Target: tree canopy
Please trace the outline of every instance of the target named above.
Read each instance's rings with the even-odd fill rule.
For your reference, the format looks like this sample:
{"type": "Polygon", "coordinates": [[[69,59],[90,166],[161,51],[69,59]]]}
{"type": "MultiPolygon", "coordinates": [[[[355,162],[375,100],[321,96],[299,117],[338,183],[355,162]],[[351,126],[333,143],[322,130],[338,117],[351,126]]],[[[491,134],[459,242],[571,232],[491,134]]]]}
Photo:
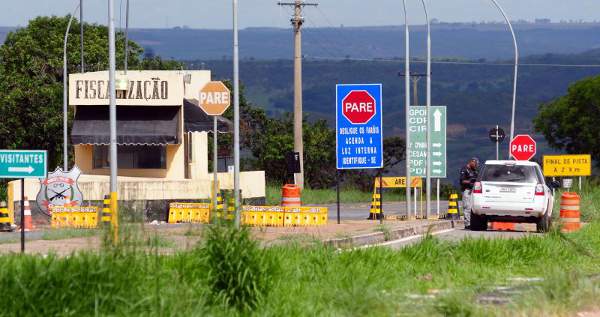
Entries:
{"type": "Polygon", "coordinates": [[[544,135],[550,146],[568,153],[590,153],[595,161],[600,161],[600,77],[594,77],[578,81],[569,87],[567,95],[558,98],[548,103],[541,105],[538,113],[534,120],[535,129],[544,135]]]}
{"type": "MultiPolygon", "coordinates": [[[[70,16],[64,17],[39,17],[30,21],[28,25],[8,34],[4,43],[0,48],[0,117],[3,121],[0,125],[0,148],[43,149],[49,149],[49,167],[60,165],[62,154],[63,52],[64,36],[70,16]]],[[[106,70],[108,66],[108,29],[104,26],[93,24],[84,24],[84,38],[86,71],[106,70]]],[[[141,58],[143,50],[136,42],[129,41],[129,58],[128,62],[130,69],[168,69],[179,68],[181,64],[176,62],[166,62],[157,57],[141,58]]],[[[67,47],[68,65],[68,73],[78,72],[80,68],[80,50],[79,23],[75,19],[70,30],[67,47]]],[[[124,55],[124,38],[122,33],[117,33],[116,54],[118,68],[123,65],[124,55]]],[[[74,112],[69,108],[69,127],[74,112]]]]}

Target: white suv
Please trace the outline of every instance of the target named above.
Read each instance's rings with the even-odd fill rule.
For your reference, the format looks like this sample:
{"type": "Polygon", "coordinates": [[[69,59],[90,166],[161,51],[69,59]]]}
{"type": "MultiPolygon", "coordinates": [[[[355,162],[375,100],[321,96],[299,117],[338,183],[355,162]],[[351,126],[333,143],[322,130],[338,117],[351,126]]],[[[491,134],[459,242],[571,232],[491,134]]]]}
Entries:
{"type": "Polygon", "coordinates": [[[485,163],[472,190],[471,230],[487,230],[487,221],[507,221],[536,223],[538,231],[543,232],[548,231],[551,225],[552,212],[554,199],[552,190],[546,184],[540,167],[537,163],[526,161],[508,161],[490,160],[485,163]]]}

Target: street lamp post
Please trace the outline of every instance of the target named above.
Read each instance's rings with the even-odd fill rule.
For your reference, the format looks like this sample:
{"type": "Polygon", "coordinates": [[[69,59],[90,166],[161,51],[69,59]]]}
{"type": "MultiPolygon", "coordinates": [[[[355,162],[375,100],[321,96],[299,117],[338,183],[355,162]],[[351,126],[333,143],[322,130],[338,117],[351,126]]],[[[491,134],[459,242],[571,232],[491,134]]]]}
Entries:
{"type": "Polygon", "coordinates": [[[405,117],[406,133],[405,137],[406,147],[406,195],[407,215],[410,220],[411,217],[411,192],[410,159],[410,143],[409,122],[410,100],[410,37],[408,23],[406,4],[406,0],[403,0],[403,4],[405,23],[405,99],[406,119],[405,117]]]}
{"type": "Polygon", "coordinates": [[[431,127],[429,118],[431,103],[431,36],[430,21],[428,13],[428,9],[425,0],[421,0],[425,15],[427,24],[427,67],[426,110],[427,125],[426,136],[427,147],[426,164],[426,218],[430,218],[431,208],[431,170],[430,172],[431,164],[431,127]]]}
{"type": "Polygon", "coordinates": [[[67,45],[68,41],[68,37],[70,30],[71,25],[76,12],[79,8],[79,3],[75,9],[69,20],[65,34],[64,38],[63,55],[63,153],[63,170],[66,172],[68,169],[68,90],[67,86],[68,72],[67,45]]]}
{"type": "Polygon", "coordinates": [[[239,177],[240,169],[240,154],[239,148],[240,146],[239,123],[239,57],[238,26],[238,0],[233,0],[233,77],[234,99],[234,187],[235,209],[235,224],[236,228],[240,228],[240,181],[239,177]]]}
{"type": "MultiPolygon", "coordinates": [[[[504,18],[510,30],[513,40],[514,49],[515,53],[514,74],[513,89],[513,94],[512,107],[511,118],[510,139],[512,140],[514,137],[515,122],[516,102],[517,85],[518,75],[519,53],[518,46],[515,33],[511,23],[504,10],[496,0],[491,0],[496,7],[500,12],[504,18]]],[[[509,159],[511,156],[509,148],[509,159]]]]}
{"type": "Polygon", "coordinates": [[[118,210],[117,165],[117,145],[116,116],[116,98],[115,75],[116,71],[115,32],[114,5],[114,0],[108,0],[109,22],[108,20],[109,29],[109,97],[110,102],[109,107],[110,133],[110,196],[112,221],[114,234],[114,243],[117,243],[118,231],[118,210]]]}

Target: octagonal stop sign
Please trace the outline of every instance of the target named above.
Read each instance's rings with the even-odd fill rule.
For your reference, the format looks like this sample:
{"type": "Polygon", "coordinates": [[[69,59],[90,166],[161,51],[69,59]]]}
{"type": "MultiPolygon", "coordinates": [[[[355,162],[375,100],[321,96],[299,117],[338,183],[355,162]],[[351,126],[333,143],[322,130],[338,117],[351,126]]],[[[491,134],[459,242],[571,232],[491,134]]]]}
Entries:
{"type": "Polygon", "coordinates": [[[202,110],[208,115],[214,116],[218,115],[222,115],[227,109],[230,105],[231,102],[230,97],[230,91],[222,82],[218,81],[211,81],[204,86],[200,91],[199,96],[199,105],[202,110]]]}
{"type": "Polygon", "coordinates": [[[353,90],[344,97],[342,101],[342,113],[352,124],[364,124],[368,122],[376,115],[376,100],[366,90],[353,90]]]}
{"type": "Polygon", "coordinates": [[[510,144],[510,153],[516,160],[520,160],[525,161],[530,159],[535,156],[536,152],[536,143],[531,136],[527,135],[518,135],[513,138],[510,144]]]}

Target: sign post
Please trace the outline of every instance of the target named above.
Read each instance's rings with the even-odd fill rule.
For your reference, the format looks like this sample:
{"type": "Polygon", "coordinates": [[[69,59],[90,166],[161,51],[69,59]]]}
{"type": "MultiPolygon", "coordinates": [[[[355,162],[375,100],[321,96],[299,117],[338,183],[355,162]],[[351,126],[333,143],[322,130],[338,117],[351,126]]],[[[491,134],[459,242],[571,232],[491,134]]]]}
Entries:
{"type": "Polygon", "coordinates": [[[25,192],[25,178],[45,178],[47,169],[47,151],[43,150],[0,150],[0,178],[21,179],[21,252],[24,253],[25,249],[25,222],[24,218],[25,192]]]}
{"type": "MultiPolygon", "coordinates": [[[[438,179],[438,188],[440,178],[446,178],[447,170],[447,140],[446,136],[447,126],[447,115],[446,106],[431,106],[429,113],[424,106],[411,106],[409,112],[409,128],[410,140],[407,145],[407,149],[410,159],[410,176],[427,177],[427,169],[430,169],[429,177],[438,179]],[[431,149],[428,149],[427,134],[427,126],[431,127],[430,139],[431,149]],[[427,167],[427,156],[430,156],[429,167],[427,167]]],[[[427,209],[426,214],[428,218],[431,214],[431,211],[427,209]]],[[[430,201],[425,206],[431,206],[430,201]]],[[[437,215],[439,215],[439,208],[437,208],[437,215]]],[[[439,194],[437,199],[439,203],[439,194]]]]}
{"type": "Polygon", "coordinates": [[[535,156],[536,152],[536,142],[531,136],[527,135],[516,135],[510,144],[510,154],[517,160],[521,161],[525,161],[529,160],[535,156]]]}
{"type": "MultiPolygon", "coordinates": [[[[359,85],[341,84],[336,86],[336,170],[349,169],[383,169],[383,136],[382,113],[382,84],[363,84],[359,85]]],[[[338,199],[338,222],[340,221],[339,217],[339,196],[338,199]]],[[[383,219],[383,211],[380,218],[383,219]]]]}
{"type": "Polygon", "coordinates": [[[199,107],[208,115],[213,117],[213,193],[212,197],[213,203],[213,210],[216,214],[217,206],[218,176],[218,133],[217,116],[222,115],[231,104],[230,91],[221,81],[211,81],[204,86],[200,91],[199,96],[199,107]]]}
{"type": "Polygon", "coordinates": [[[492,142],[496,143],[496,160],[499,160],[499,144],[503,142],[506,136],[504,130],[497,125],[496,126],[496,127],[490,130],[489,133],[489,137],[492,142]]]}

